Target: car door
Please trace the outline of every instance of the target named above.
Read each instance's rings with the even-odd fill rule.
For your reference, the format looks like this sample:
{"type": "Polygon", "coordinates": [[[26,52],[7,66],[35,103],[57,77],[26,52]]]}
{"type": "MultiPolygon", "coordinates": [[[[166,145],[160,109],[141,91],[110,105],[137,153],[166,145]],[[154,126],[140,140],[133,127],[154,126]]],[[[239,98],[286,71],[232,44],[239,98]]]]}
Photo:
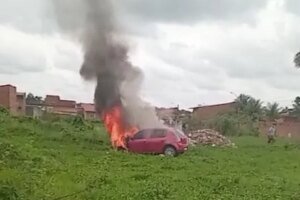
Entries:
{"type": "Polygon", "coordinates": [[[162,129],[154,129],[149,133],[149,137],[146,141],[145,148],[147,153],[162,153],[165,145],[165,140],[167,132],[166,130],[162,129]]]}
{"type": "Polygon", "coordinates": [[[146,140],[148,136],[149,135],[147,131],[143,130],[135,134],[128,142],[128,150],[132,152],[139,153],[145,153],[146,151],[145,146],[146,140]]]}

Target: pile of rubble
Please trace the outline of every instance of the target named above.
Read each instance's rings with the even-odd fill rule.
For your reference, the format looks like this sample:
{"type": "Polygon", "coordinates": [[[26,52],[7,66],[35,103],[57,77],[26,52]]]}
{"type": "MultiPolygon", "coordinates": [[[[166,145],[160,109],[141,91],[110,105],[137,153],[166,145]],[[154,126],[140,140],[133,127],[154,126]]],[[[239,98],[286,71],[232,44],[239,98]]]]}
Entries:
{"type": "Polygon", "coordinates": [[[203,130],[199,130],[193,131],[189,133],[190,143],[192,145],[203,145],[218,146],[222,146],[231,147],[236,145],[229,140],[229,139],[222,135],[218,132],[214,130],[210,129],[201,129],[203,130]]]}

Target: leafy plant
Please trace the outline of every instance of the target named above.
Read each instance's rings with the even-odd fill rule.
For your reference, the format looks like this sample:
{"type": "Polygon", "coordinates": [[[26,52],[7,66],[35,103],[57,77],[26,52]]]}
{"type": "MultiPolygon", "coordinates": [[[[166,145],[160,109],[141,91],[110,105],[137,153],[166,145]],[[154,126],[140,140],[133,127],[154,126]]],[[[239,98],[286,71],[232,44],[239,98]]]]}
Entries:
{"type": "Polygon", "coordinates": [[[296,97],[294,101],[292,115],[298,117],[300,117],[300,97],[296,97]]]}
{"type": "Polygon", "coordinates": [[[268,119],[270,120],[274,120],[278,118],[279,118],[280,114],[281,109],[282,110],[279,106],[279,104],[275,102],[276,103],[268,103],[266,107],[264,109],[265,114],[268,119]]]}
{"type": "Polygon", "coordinates": [[[35,96],[31,93],[28,93],[27,97],[26,95],[26,104],[37,105],[41,105],[43,102],[43,98],[39,96],[35,96]]]}
{"type": "Polygon", "coordinates": [[[1,116],[5,116],[9,115],[9,111],[5,108],[0,106],[0,116],[3,115],[1,116]]]}
{"type": "Polygon", "coordinates": [[[263,102],[261,100],[257,99],[254,98],[248,95],[242,94],[235,100],[236,104],[236,108],[238,113],[247,115],[251,116],[252,120],[259,120],[262,116],[263,112],[262,105],[263,102]]]}
{"type": "Polygon", "coordinates": [[[8,182],[0,181],[0,199],[7,200],[17,200],[18,198],[17,190],[16,189],[12,184],[8,182]]]}

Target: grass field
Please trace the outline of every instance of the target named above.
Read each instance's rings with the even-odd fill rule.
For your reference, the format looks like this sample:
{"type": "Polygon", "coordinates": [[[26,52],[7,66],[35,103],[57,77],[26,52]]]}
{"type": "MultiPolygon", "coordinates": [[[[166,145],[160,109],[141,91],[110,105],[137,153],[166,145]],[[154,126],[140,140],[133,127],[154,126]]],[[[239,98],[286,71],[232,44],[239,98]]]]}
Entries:
{"type": "Polygon", "coordinates": [[[239,148],[224,148],[200,147],[192,149],[184,155],[174,158],[169,158],[160,156],[140,155],[118,152],[111,149],[105,132],[101,125],[96,123],[84,125],[81,121],[63,120],[41,121],[22,118],[13,118],[0,115],[0,199],[52,200],[57,199],[89,199],[93,200],[100,199],[148,199],[152,200],[175,199],[257,199],[300,199],[300,146],[295,143],[291,144],[287,141],[279,141],[273,145],[266,145],[264,140],[257,138],[246,137],[232,138],[239,148]]]}

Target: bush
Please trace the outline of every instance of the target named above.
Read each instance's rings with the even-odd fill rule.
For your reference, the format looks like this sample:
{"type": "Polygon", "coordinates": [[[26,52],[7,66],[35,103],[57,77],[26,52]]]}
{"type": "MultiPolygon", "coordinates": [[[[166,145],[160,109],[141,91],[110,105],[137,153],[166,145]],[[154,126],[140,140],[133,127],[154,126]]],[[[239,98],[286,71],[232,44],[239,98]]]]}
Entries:
{"type": "Polygon", "coordinates": [[[0,199],[7,200],[17,200],[18,198],[17,190],[10,183],[1,181],[0,184],[0,199]]]}
{"type": "Polygon", "coordinates": [[[226,114],[223,114],[218,116],[214,119],[202,121],[200,121],[194,118],[190,121],[190,127],[195,130],[196,129],[202,129],[207,128],[214,129],[218,131],[222,134],[228,136],[239,136],[246,135],[257,136],[259,135],[258,122],[258,121],[253,120],[250,116],[242,114],[230,113],[226,114]]]}
{"type": "Polygon", "coordinates": [[[20,155],[19,152],[14,145],[8,143],[0,142],[0,160],[5,160],[9,159],[18,160],[20,159],[20,155]]]}
{"type": "Polygon", "coordinates": [[[217,131],[221,132],[224,135],[229,136],[238,135],[239,130],[238,123],[239,125],[238,119],[235,118],[235,117],[223,115],[219,117],[215,120],[214,125],[217,131]]]}
{"type": "Polygon", "coordinates": [[[5,108],[0,106],[0,116],[8,116],[9,115],[9,111],[5,108]]]}

